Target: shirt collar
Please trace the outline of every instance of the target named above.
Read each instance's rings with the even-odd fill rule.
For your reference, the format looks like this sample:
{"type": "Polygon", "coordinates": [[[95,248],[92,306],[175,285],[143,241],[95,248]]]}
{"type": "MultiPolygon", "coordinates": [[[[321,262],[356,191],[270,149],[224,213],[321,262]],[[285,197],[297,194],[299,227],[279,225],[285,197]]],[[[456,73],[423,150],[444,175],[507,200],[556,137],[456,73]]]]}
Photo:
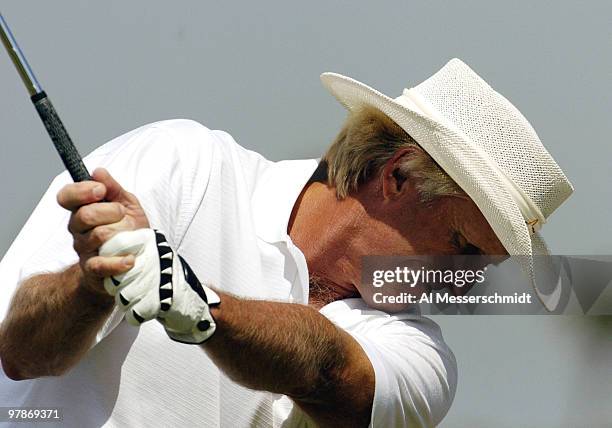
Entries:
{"type": "Polygon", "coordinates": [[[271,243],[288,241],[287,227],[294,205],[302,190],[316,169],[318,162],[315,158],[306,160],[290,160],[271,163],[264,171],[257,181],[257,185],[253,193],[252,202],[254,223],[257,235],[265,241],[271,243]]]}

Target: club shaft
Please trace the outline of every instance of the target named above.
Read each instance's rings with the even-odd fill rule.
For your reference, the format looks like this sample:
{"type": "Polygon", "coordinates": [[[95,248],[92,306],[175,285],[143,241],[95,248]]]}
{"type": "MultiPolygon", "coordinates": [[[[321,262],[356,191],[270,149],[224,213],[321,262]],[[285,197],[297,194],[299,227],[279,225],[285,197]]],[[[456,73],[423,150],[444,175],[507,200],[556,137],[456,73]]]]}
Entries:
{"type": "Polygon", "coordinates": [[[51,101],[42,89],[2,15],[0,13],[0,37],[9,55],[28,91],[32,101],[64,165],[75,182],[91,180],[91,177],[85,166],[81,157],[71,139],[51,101]]]}
{"type": "Polygon", "coordinates": [[[0,13],[0,37],[9,55],[30,95],[32,96],[43,91],[37,80],[28,63],[5,20],[0,13]]]}

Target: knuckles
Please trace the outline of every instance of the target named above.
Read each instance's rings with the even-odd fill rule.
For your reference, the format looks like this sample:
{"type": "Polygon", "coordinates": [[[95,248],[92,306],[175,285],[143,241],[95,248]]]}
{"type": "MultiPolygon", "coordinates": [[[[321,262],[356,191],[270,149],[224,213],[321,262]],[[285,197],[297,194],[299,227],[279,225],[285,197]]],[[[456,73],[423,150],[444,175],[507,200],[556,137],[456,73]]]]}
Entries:
{"type": "Polygon", "coordinates": [[[77,238],[76,238],[74,239],[73,240],[73,248],[76,253],[80,256],[86,252],[86,249],[81,239],[77,238]]]}
{"type": "Polygon", "coordinates": [[[70,185],[66,185],[57,193],[56,198],[57,203],[64,208],[68,209],[67,202],[67,196],[69,189],[70,185]]]}
{"type": "Polygon", "coordinates": [[[79,222],[86,226],[96,226],[96,216],[94,210],[91,206],[83,206],[76,211],[75,217],[79,222]]]}
{"type": "Polygon", "coordinates": [[[56,196],[57,203],[65,209],[72,210],[83,204],[90,202],[92,197],[91,192],[92,189],[95,184],[91,182],[81,182],[79,183],[73,183],[67,184],[60,190],[56,196]]]}
{"type": "Polygon", "coordinates": [[[125,218],[125,210],[120,203],[99,203],[81,206],[75,213],[73,213],[69,222],[68,229],[73,235],[83,233],[87,230],[95,228],[100,226],[119,222],[125,218]]]}
{"type": "Polygon", "coordinates": [[[110,228],[101,226],[93,229],[89,232],[85,234],[74,234],[73,241],[73,248],[79,256],[89,255],[98,251],[99,247],[107,241],[111,239],[114,233],[110,228]]]}
{"type": "Polygon", "coordinates": [[[101,260],[97,258],[91,258],[86,261],[85,266],[86,270],[92,273],[97,276],[99,276],[102,274],[102,270],[103,266],[101,260]]]}
{"type": "Polygon", "coordinates": [[[97,227],[91,231],[90,236],[90,242],[97,248],[103,244],[112,237],[112,232],[108,228],[104,227],[97,227]]]}

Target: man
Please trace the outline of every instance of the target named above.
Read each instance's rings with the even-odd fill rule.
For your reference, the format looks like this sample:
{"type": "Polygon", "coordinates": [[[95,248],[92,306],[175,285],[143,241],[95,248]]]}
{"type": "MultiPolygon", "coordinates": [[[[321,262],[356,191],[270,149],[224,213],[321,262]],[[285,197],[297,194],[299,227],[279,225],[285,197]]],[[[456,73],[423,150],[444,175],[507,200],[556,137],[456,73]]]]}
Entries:
{"type": "Polygon", "coordinates": [[[431,78],[394,100],[356,81],[334,74],[324,74],[323,83],[350,110],[348,121],[318,167],[315,160],[271,162],[237,145],[229,135],[186,120],[160,122],[131,132],[94,151],[85,162],[96,168],[93,181],[69,185],[65,174],[56,179],[2,262],[5,295],[14,294],[10,306],[3,300],[0,355],[5,374],[15,381],[3,379],[0,397],[5,406],[62,407],[66,424],[73,426],[368,426],[431,426],[441,422],[453,399],[457,382],[456,363],[437,326],[410,307],[392,315],[365,305],[360,277],[361,257],[371,254],[533,254],[536,230],[572,190],[569,184],[522,115],[459,60],[453,60],[431,78]]]}

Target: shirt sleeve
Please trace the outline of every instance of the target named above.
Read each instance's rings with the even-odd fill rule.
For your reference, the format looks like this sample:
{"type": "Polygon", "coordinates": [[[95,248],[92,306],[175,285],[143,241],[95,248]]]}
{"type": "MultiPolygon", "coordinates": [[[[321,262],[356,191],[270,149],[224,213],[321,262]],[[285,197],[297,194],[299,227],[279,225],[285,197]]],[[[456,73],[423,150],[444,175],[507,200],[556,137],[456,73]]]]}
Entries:
{"type": "MultiPolygon", "coordinates": [[[[214,161],[217,141],[214,133],[196,122],[188,120],[171,120],[147,125],[119,137],[97,149],[83,160],[90,171],[98,167],[106,167],[124,188],[137,196],[145,211],[152,227],[163,231],[171,244],[178,247],[205,192],[211,165],[214,161]]],[[[67,226],[70,214],[56,203],[56,195],[61,188],[71,181],[68,173],[64,172],[55,178],[21,231],[0,263],[1,292],[0,303],[0,321],[4,319],[8,311],[11,298],[20,283],[28,277],[45,272],[58,272],[78,261],[67,226]]],[[[109,319],[97,338],[97,343],[111,331],[123,318],[117,310],[109,319]]]]}
{"type": "Polygon", "coordinates": [[[457,369],[455,357],[444,341],[439,327],[431,320],[414,313],[390,314],[369,308],[360,298],[334,302],[320,311],[337,325],[347,331],[358,341],[370,360],[375,372],[375,392],[371,420],[371,427],[430,427],[439,424],[448,411],[455,395],[457,380],[457,369]]]}

